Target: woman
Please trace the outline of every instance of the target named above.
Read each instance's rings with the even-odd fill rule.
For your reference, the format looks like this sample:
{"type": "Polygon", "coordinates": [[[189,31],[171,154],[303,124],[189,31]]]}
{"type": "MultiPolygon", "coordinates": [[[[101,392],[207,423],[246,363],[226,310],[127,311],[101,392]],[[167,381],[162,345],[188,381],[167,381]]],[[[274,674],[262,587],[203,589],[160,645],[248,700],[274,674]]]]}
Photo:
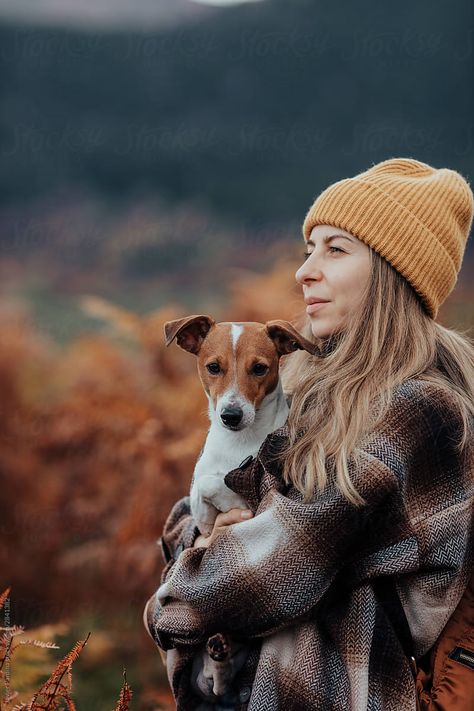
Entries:
{"type": "Polygon", "coordinates": [[[267,437],[255,459],[226,475],[226,483],[248,501],[252,517],[244,521],[238,509],[220,515],[208,540],[197,534],[186,497],[174,505],[161,538],[167,565],[163,573],[159,599],[154,595],[146,605],[146,625],[158,645],[167,652],[167,669],[179,711],[200,708],[191,684],[193,653],[212,633],[226,631],[252,646],[246,663],[235,679],[236,697],[214,708],[259,710],[383,711],[415,709],[415,687],[401,632],[379,592],[392,582],[404,610],[417,657],[422,657],[433,645],[464,592],[473,568],[474,390],[474,349],[467,338],[436,323],[437,309],[455,286],[472,220],[473,195],[466,181],[455,171],[434,168],[413,159],[390,159],[326,189],[310,208],[302,226],[307,248],[306,259],[296,273],[307,307],[306,335],[318,343],[320,356],[300,351],[288,358],[283,373],[285,390],[292,398],[287,424],[267,437]]]}

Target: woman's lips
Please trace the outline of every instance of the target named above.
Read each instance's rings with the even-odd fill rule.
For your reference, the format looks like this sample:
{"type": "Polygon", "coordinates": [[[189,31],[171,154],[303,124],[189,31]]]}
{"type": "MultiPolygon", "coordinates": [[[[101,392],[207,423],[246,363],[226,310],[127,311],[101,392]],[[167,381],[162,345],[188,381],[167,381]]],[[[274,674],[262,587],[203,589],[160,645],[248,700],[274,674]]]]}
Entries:
{"type": "Polygon", "coordinates": [[[330,302],[326,301],[320,301],[322,302],[318,302],[308,305],[306,308],[306,312],[307,314],[311,314],[317,311],[328,303],[330,302]]]}

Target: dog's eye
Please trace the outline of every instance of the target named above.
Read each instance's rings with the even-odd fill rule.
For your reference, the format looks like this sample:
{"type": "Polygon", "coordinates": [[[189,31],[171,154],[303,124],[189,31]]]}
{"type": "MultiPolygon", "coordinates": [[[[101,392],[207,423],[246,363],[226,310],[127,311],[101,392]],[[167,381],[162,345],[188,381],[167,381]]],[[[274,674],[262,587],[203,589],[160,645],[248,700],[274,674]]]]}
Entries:
{"type": "Polygon", "coordinates": [[[206,367],[209,372],[213,374],[218,374],[221,370],[219,365],[217,362],[213,362],[208,364],[207,363],[206,367]]]}
{"type": "Polygon", "coordinates": [[[268,370],[268,366],[264,364],[260,363],[258,363],[253,366],[252,371],[253,374],[261,376],[266,374],[268,370]]]}

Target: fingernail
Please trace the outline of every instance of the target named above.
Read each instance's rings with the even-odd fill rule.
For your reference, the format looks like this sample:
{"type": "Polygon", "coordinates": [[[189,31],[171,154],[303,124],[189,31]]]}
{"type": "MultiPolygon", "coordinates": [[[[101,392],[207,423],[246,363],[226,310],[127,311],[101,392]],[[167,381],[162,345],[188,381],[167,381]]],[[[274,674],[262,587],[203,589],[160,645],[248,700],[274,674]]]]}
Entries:
{"type": "Polygon", "coordinates": [[[248,519],[248,518],[252,517],[253,514],[252,511],[248,510],[243,510],[241,514],[241,517],[244,518],[248,519]]]}

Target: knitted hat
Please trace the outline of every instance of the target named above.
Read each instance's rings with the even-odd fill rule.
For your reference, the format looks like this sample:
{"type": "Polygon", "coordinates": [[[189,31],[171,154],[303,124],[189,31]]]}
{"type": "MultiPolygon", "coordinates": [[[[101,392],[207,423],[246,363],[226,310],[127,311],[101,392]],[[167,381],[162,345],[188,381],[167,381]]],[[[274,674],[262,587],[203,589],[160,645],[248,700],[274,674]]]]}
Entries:
{"type": "Polygon", "coordinates": [[[312,228],[319,224],[328,224],[348,231],[374,249],[405,277],[419,295],[428,313],[435,319],[440,305],[454,288],[472,221],[474,197],[469,184],[458,172],[446,168],[438,169],[411,158],[393,158],[377,164],[352,178],[344,179],[333,184],[319,195],[305,217],[303,231],[305,239],[309,239],[312,228]]]}

